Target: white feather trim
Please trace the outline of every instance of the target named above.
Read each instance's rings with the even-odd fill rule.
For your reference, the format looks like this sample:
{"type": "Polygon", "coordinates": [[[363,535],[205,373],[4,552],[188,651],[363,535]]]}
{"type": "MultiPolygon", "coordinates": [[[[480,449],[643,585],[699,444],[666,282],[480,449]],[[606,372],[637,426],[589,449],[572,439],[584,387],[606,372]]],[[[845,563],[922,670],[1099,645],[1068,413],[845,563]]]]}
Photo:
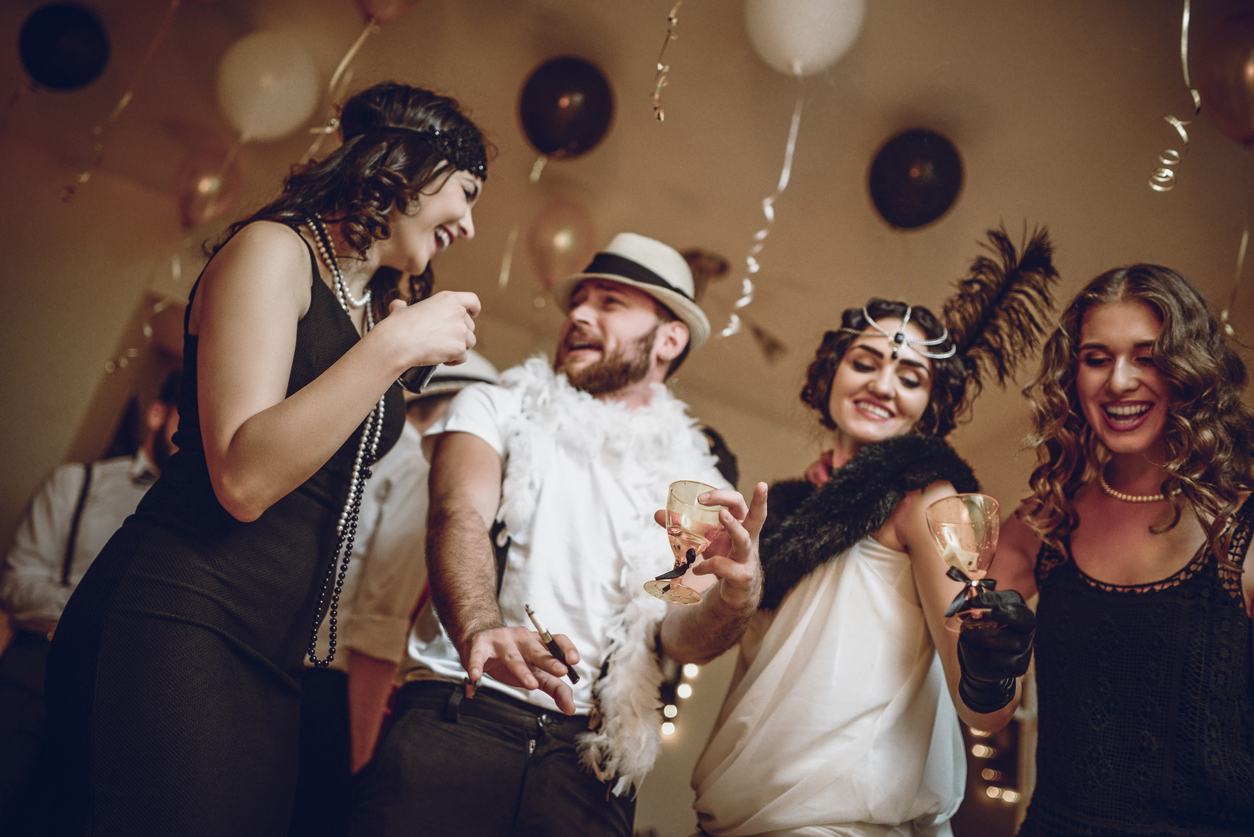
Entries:
{"type": "MultiPolygon", "coordinates": [[[[684,403],[673,397],[664,385],[656,384],[649,405],[631,410],[620,403],[601,401],[571,386],[564,375],[554,373],[544,357],[536,357],[502,374],[502,385],[517,392],[522,407],[517,419],[504,429],[507,458],[498,518],[505,525],[499,539],[528,537],[539,493],[538,476],[548,471],[543,465],[560,448],[573,458],[601,461],[616,473],[633,496],[650,496],[650,489],[678,478],[697,478],[723,486],[707,441],[684,403]]],[[[656,760],[660,741],[660,687],[663,675],[655,648],[658,629],[668,606],[644,591],[638,579],[653,572],[657,559],[652,533],[654,508],[623,510],[639,519],[619,540],[625,567],[618,582],[632,597],[610,629],[608,672],[592,686],[600,722],[599,727],[580,736],[580,761],[602,781],[616,780],[613,793],[620,795],[641,782],[656,760]]]]}

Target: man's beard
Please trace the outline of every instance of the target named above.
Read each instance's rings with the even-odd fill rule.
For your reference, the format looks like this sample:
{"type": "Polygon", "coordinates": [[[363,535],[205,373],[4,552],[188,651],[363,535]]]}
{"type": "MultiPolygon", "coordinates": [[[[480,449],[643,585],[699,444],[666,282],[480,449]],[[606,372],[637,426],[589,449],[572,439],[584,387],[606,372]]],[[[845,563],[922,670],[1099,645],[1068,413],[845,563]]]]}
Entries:
{"type": "Polygon", "coordinates": [[[653,348],[660,323],[629,347],[632,351],[630,357],[621,347],[612,354],[604,356],[595,362],[578,370],[559,368],[558,372],[564,371],[571,385],[575,388],[596,396],[618,392],[644,379],[649,373],[653,364],[653,348]]]}

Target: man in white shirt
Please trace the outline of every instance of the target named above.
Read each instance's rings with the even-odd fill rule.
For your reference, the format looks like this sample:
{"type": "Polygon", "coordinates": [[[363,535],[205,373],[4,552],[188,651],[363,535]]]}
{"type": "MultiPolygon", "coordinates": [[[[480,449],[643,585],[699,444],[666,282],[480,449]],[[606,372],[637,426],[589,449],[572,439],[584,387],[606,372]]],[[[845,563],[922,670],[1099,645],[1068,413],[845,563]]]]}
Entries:
{"type": "Polygon", "coordinates": [[[705,662],[736,643],[761,597],[756,538],[766,512],[765,484],[757,487],[751,508],[720,476],[706,436],[662,382],[709,333],[708,320],[693,300],[693,277],[682,255],[661,242],[626,232],[615,237],[584,271],[555,284],[552,294],[567,312],[553,370],[539,357],[504,373],[501,387],[471,386],[458,395],[446,417],[429,430],[424,442],[433,449],[427,562],[436,613],[421,613],[411,636],[395,722],[359,785],[354,835],[631,835],[635,788],[652,766],[659,744],[660,652],[680,661],[705,662]],[[694,479],[719,487],[704,500],[729,507],[720,517],[724,530],[684,583],[705,590],[699,606],[671,608],[644,591],[643,584],[674,563],[665,532],[653,519],[672,481],[694,479]],[[527,606],[554,635],[566,662],[553,655],[528,622],[527,606]]]}
{"type": "Polygon", "coordinates": [[[169,375],[158,396],[143,412],[147,434],[135,455],[89,463],[67,463],[58,467],[35,493],[0,570],[0,606],[9,616],[15,632],[0,658],[0,764],[0,834],[14,824],[24,801],[22,789],[39,755],[44,737],[44,668],[49,642],[69,597],[103,546],[137,506],[174,450],[173,436],[177,427],[180,371],[169,375]]]}

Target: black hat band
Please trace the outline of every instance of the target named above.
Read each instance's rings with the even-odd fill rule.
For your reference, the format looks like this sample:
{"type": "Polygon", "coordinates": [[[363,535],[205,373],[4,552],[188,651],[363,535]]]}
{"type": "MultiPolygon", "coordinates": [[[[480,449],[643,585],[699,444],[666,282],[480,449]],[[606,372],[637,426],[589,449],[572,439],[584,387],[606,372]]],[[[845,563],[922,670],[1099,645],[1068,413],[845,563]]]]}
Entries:
{"type": "Polygon", "coordinates": [[[616,275],[640,283],[660,287],[677,293],[691,301],[691,297],[681,289],[676,287],[657,274],[635,261],[615,254],[602,252],[597,254],[583,272],[589,274],[605,274],[616,275]]]}

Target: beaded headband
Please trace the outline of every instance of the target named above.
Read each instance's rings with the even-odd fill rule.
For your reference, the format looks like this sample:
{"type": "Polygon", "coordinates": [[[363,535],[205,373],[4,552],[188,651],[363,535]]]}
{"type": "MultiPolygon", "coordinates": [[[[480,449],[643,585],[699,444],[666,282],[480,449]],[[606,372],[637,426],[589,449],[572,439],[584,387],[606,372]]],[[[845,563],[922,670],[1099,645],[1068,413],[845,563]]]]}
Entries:
{"type": "MultiPolygon", "coordinates": [[[[905,314],[897,331],[891,334],[881,327],[871,316],[864,305],[862,312],[871,329],[889,340],[892,347],[892,359],[897,359],[902,346],[909,346],[919,354],[930,359],[946,359],[956,355],[956,346],[951,345],[948,350],[941,352],[931,352],[920,347],[936,346],[948,340],[949,330],[943,327],[944,333],[938,338],[918,340],[907,336],[904,330],[905,326],[910,320],[912,308],[907,305],[905,314]]],[[[862,333],[862,329],[842,327],[840,331],[858,334],[862,333]]]]}
{"type": "Polygon", "coordinates": [[[486,180],[486,154],[482,140],[476,131],[465,127],[448,130],[442,130],[438,128],[420,128],[403,125],[390,124],[375,127],[376,130],[387,130],[402,131],[423,137],[429,143],[457,170],[465,170],[482,180],[486,180]]]}

